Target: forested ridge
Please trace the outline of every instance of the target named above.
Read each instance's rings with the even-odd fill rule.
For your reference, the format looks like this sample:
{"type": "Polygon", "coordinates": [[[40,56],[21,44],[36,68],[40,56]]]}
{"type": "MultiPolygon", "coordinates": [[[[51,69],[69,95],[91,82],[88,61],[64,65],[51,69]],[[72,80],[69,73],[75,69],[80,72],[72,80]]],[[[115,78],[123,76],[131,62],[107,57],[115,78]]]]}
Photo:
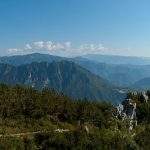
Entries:
{"type": "Polygon", "coordinates": [[[109,101],[115,104],[119,103],[125,95],[126,94],[120,93],[119,94],[119,89],[108,81],[92,73],[86,69],[72,62],[63,60],[65,61],[58,62],[54,61],[50,63],[46,62],[33,62],[29,64],[19,65],[20,66],[15,66],[8,64],[0,63],[0,83],[9,84],[13,85],[18,84],[24,85],[28,87],[32,86],[40,90],[44,87],[46,86],[50,88],[54,88],[57,92],[61,93],[62,92],[69,96],[73,99],[83,98],[86,97],[90,99],[91,100],[102,100],[109,101]]]}
{"type": "MultiPolygon", "coordinates": [[[[135,96],[130,93],[129,92],[128,97],[132,98],[137,104],[137,112],[138,126],[132,130],[128,130],[128,120],[123,122],[114,116],[115,111],[115,107],[109,103],[103,102],[91,101],[87,99],[73,100],[67,96],[63,94],[57,94],[54,89],[50,89],[46,87],[43,90],[39,91],[32,87],[26,88],[22,86],[18,85],[14,86],[9,86],[4,84],[0,84],[0,149],[11,150],[27,150],[25,149],[32,150],[36,149],[45,150],[58,149],[58,150],[62,149],[71,150],[69,149],[78,150],[131,150],[142,149],[146,150],[150,148],[149,140],[150,134],[150,127],[149,125],[150,121],[149,117],[150,111],[150,102],[146,103],[143,103],[142,98],[139,94],[135,96]]],[[[146,93],[150,96],[150,91],[146,93]]]]}

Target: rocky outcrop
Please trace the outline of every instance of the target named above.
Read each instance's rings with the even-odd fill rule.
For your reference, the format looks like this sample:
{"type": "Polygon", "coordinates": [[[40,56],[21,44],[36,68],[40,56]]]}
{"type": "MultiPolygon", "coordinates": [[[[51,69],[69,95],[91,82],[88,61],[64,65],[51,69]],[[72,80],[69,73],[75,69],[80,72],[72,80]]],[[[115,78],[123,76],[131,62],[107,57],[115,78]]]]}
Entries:
{"type": "Polygon", "coordinates": [[[129,125],[129,129],[133,129],[133,127],[137,125],[136,112],[136,103],[131,99],[126,99],[121,103],[123,104],[119,104],[116,109],[116,117],[121,120],[123,121],[127,119],[130,121],[129,125]]]}
{"type": "Polygon", "coordinates": [[[148,94],[147,96],[145,91],[143,91],[141,95],[141,100],[144,100],[142,101],[147,103],[148,99],[148,94]]]}
{"type": "Polygon", "coordinates": [[[132,120],[136,118],[136,103],[132,101],[134,100],[131,99],[127,99],[123,101],[122,104],[124,108],[123,110],[126,115],[126,118],[132,120]]]}
{"type": "MultiPolygon", "coordinates": [[[[129,120],[129,129],[133,129],[134,126],[137,126],[136,108],[136,104],[135,101],[130,98],[129,99],[129,95],[128,98],[125,99],[122,103],[123,104],[119,104],[116,108],[116,117],[121,120],[123,121],[128,120],[129,120]]],[[[139,93],[135,91],[131,93],[132,97],[131,95],[132,98],[136,97],[140,97],[139,98],[142,103],[147,103],[149,98],[146,92],[144,91],[140,93],[139,93]]]]}

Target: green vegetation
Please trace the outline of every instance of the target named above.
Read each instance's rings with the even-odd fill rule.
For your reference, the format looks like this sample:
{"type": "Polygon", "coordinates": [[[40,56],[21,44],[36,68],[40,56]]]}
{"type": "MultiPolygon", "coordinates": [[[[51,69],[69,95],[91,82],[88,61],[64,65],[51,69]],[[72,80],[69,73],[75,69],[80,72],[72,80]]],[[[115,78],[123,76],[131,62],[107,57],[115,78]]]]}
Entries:
{"type": "MultiPolygon", "coordinates": [[[[102,102],[90,101],[87,99],[78,100],[74,101],[69,97],[62,94],[58,94],[52,89],[44,88],[41,92],[33,88],[25,88],[19,85],[13,87],[2,84],[0,86],[0,150],[37,150],[35,149],[44,150],[112,150],[136,150],[140,149],[147,150],[150,146],[149,142],[150,132],[149,120],[150,108],[150,102],[144,103],[140,94],[136,95],[128,94],[128,97],[132,98],[136,101],[138,106],[137,109],[138,125],[135,129],[131,130],[128,129],[128,120],[126,123],[121,121],[117,119],[113,116],[115,109],[110,103],[102,102]]],[[[147,93],[150,95],[150,92],[147,93]]]]}

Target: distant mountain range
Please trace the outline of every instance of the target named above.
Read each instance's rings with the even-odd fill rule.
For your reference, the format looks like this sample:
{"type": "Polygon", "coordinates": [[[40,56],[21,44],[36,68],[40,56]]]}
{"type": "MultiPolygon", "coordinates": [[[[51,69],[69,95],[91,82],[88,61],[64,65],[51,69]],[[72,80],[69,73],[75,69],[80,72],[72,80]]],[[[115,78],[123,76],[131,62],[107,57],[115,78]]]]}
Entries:
{"type": "Polygon", "coordinates": [[[109,81],[116,86],[124,87],[135,88],[134,84],[140,80],[150,77],[150,65],[140,65],[143,64],[150,64],[150,58],[130,57],[122,56],[118,56],[98,55],[88,55],[81,57],[70,58],[54,56],[45,54],[33,53],[35,54],[22,55],[6,57],[0,57],[0,62],[2,63],[11,64],[16,66],[25,64],[29,64],[33,62],[41,62],[43,61],[51,63],[53,61],[59,62],[63,60],[72,61],[90,71],[94,74],[99,76],[109,81]],[[108,64],[111,63],[113,64],[108,64]],[[121,64],[116,64],[119,63],[121,64]]]}
{"type": "Polygon", "coordinates": [[[93,73],[102,77],[108,80],[112,83],[117,86],[124,87],[132,87],[132,83],[133,84],[138,81],[144,78],[150,77],[150,65],[126,65],[112,64],[100,63],[92,61],[87,60],[85,61],[79,61],[75,62],[77,63],[83,67],[89,70],[93,73]]]}
{"type": "Polygon", "coordinates": [[[22,84],[22,85],[35,87],[39,89],[41,89],[46,86],[56,89],[59,93],[63,92],[68,95],[75,99],[83,98],[86,97],[92,100],[100,100],[110,101],[114,103],[115,104],[122,100],[125,95],[121,93],[119,93],[117,88],[112,84],[108,81],[98,76],[93,74],[89,71],[78,65],[72,62],[63,60],[63,61],[58,62],[54,61],[50,63],[48,62],[33,62],[29,64],[20,65],[18,66],[14,66],[9,64],[5,64],[1,63],[0,66],[0,82],[4,83],[13,84],[22,84]]]}
{"type": "Polygon", "coordinates": [[[145,78],[138,81],[132,85],[132,89],[133,88],[137,90],[150,90],[150,77],[146,78],[145,78]]]}
{"type": "MultiPolygon", "coordinates": [[[[143,65],[123,64],[109,64],[113,58],[115,63],[115,56],[112,56],[110,60],[108,60],[109,56],[104,57],[108,59],[101,59],[98,55],[99,60],[92,58],[86,57],[80,57],[70,58],[55,56],[45,54],[33,53],[35,54],[21,55],[6,57],[0,57],[0,82],[4,83],[13,84],[17,83],[28,86],[33,86],[39,89],[41,89],[45,86],[56,89],[59,93],[63,92],[68,95],[75,99],[82,98],[86,97],[92,100],[102,100],[109,101],[115,104],[119,103],[120,101],[124,99],[126,91],[133,90],[146,90],[150,89],[150,65],[143,65]]],[[[139,63],[138,61],[142,62],[144,58],[135,58],[133,62],[139,63]]],[[[130,58],[124,57],[130,62],[130,58]]],[[[119,62],[119,58],[121,61],[121,57],[117,56],[119,62]]],[[[145,61],[148,61],[148,57],[145,61]]]]}
{"type": "Polygon", "coordinates": [[[135,65],[150,65],[150,57],[143,57],[129,56],[125,56],[105,55],[89,54],[81,57],[86,58],[90,60],[104,63],[111,64],[128,64],[132,65],[130,64],[135,65]]]}
{"type": "Polygon", "coordinates": [[[108,64],[129,65],[137,65],[135,66],[142,65],[150,65],[150,57],[142,57],[128,56],[124,56],[106,55],[98,55],[90,54],[77,57],[71,58],[55,56],[47,54],[33,53],[32,54],[22,55],[10,56],[6,56],[0,57],[0,62],[5,63],[13,63],[15,65],[25,64],[27,63],[44,61],[44,60],[50,62],[54,60],[56,61],[60,61],[66,59],[77,61],[83,61],[87,60],[93,62],[104,63],[108,64]]]}
{"type": "Polygon", "coordinates": [[[144,78],[150,77],[150,65],[142,65],[116,64],[109,64],[110,61],[115,62],[115,60],[121,63],[125,63],[122,59],[123,57],[126,61],[126,63],[136,62],[136,63],[140,62],[140,64],[143,63],[143,59],[146,61],[150,60],[147,58],[132,57],[114,56],[96,55],[98,56],[92,55],[88,55],[87,58],[80,57],[70,58],[61,57],[44,54],[35,53],[33,54],[16,56],[6,57],[0,57],[0,62],[3,63],[16,65],[29,64],[33,62],[40,62],[44,61],[49,62],[55,61],[60,62],[58,61],[66,60],[74,62],[87,69],[93,73],[109,81],[113,84],[117,86],[126,87],[132,87],[132,84],[144,78]],[[91,56],[94,61],[88,59],[91,59],[91,56]],[[102,63],[97,62],[97,61],[101,61],[102,63]],[[98,59],[93,59],[96,57],[98,59]]]}
{"type": "Polygon", "coordinates": [[[59,61],[67,59],[68,58],[58,57],[60,56],[55,56],[44,54],[34,53],[32,54],[24,55],[8,56],[0,57],[0,63],[4,63],[8,64],[17,65],[28,64],[34,62],[40,62],[44,61],[46,62],[59,61]]]}
{"type": "MultiPolygon", "coordinates": [[[[86,55],[86,56],[74,58],[73,62],[74,61],[79,64],[85,68],[89,70],[93,73],[102,77],[108,80],[112,83],[117,86],[123,87],[127,87],[134,90],[135,89],[141,90],[140,85],[139,86],[135,86],[138,85],[134,83],[138,82],[138,81],[146,79],[150,77],[150,58],[148,57],[133,57],[121,56],[101,55],[86,55]]],[[[146,85],[148,86],[143,86],[142,90],[148,90],[150,86],[146,85]]]]}

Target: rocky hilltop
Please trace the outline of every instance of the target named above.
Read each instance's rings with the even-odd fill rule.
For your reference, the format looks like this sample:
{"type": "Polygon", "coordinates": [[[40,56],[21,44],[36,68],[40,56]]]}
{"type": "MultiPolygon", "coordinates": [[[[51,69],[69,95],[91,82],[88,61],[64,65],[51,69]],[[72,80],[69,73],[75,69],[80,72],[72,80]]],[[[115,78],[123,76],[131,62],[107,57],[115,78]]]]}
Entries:
{"type": "MultiPolygon", "coordinates": [[[[132,99],[127,97],[123,102],[116,107],[116,118],[117,118],[123,121],[124,122],[125,120],[129,120],[129,129],[131,130],[135,127],[137,126],[137,117],[136,113],[137,103],[132,99]]],[[[143,91],[140,95],[140,99],[143,103],[147,103],[149,98],[145,91],[143,91]]],[[[136,97],[137,95],[138,97],[138,93],[136,92],[132,92],[131,95],[136,97]]]]}

